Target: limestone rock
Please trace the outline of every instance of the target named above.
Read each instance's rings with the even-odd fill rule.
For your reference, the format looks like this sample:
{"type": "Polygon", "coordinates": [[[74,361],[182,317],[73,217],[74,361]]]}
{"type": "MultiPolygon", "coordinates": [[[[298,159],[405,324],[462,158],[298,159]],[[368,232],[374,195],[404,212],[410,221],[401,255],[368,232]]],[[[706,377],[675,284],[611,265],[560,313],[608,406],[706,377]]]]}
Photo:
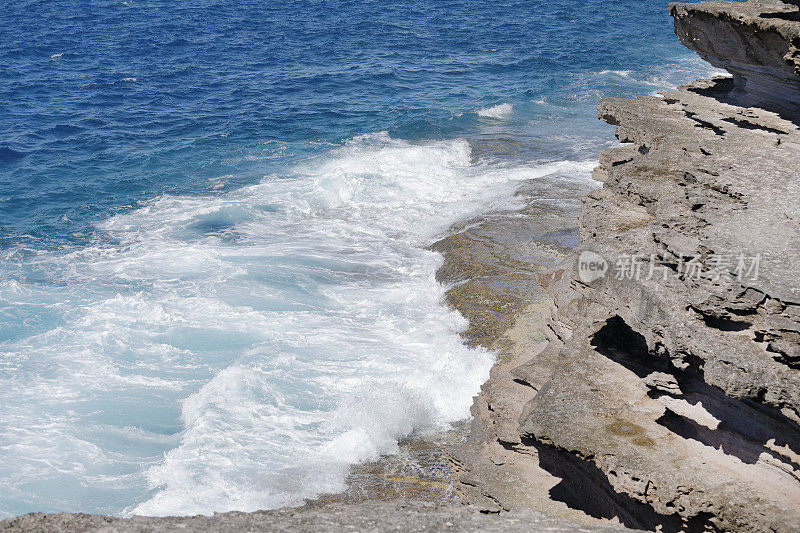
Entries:
{"type": "Polygon", "coordinates": [[[736,89],[730,97],[747,106],[756,105],[796,116],[800,110],[800,7],[800,2],[762,1],[752,0],[746,3],[722,1],[706,1],[692,4],[686,3],[672,4],[670,8],[675,20],[676,33],[683,44],[695,51],[712,64],[733,73],[736,89]]]}
{"type": "MultiPolygon", "coordinates": [[[[591,518],[615,519],[630,527],[671,531],[797,531],[800,523],[800,282],[800,130],[798,126],[800,21],[795,4],[750,1],[671,5],[680,39],[716,65],[729,69],[734,77],[699,81],[659,97],[602,100],[599,117],[615,126],[622,146],[603,152],[597,175],[605,185],[586,199],[580,217],[582,243],[546,285],[554,300],[550,345],[527,355],[489,382],[475,402],[473,433],[462,454],[466,467],[483,472],[492,461],[501,462],[505,471],[545,479],[544,471],[560,481],[547,486],[551,499],[591,518]],[[517,394],[527,398],[514,421],[492,419],[486,407],[517,394]],[[607,263],[605,274],[595,279],[581,275],[584,255],[607,263]],[[504,452],[493,454],[499,441],[504,452]]],[[[474,503],[510,509],[530,505],[530,499],[484,485],[466,493],[474,503]]]]}
{"type": "Polygon", "coordinates": [[[419,532],[436,531],[539,532],[569,533],[582,531],[613,532],[613,528],[581,528],[533,511],[523,511],[502,516],[487,515],[465,506],[443,507],[422,503],[369,502],[357,504],[340,504],[248,513],[232,512],[211,516],[151,518],[137,517],[122,519],[105,516],[80,514],[49,514],[36,513],[0,521],[0,531],[53,532],[101,532],[106,533],[188,531],[199,532],[236,532],[247,531],[300,532],[353,531],[368,532],[419,532]]]}

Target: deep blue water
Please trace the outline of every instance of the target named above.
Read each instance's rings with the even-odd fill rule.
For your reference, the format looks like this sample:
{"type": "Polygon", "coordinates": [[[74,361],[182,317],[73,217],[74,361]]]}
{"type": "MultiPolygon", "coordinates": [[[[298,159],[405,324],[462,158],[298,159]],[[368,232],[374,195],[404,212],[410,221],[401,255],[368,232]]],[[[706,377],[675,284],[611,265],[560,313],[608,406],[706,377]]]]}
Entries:
{"type": "Polygon", "coordinates": [[[650,93],[711,72],[675,41],[665,0],[448,1],[70,1],[7,1],[0,5],[0,427],[0,517],[34,511],[181,514],[282,506],[340,488],[349,464],[393,451],[399,438],[465,417],[473,394],[487,375],[492,354],[462,347],[458,335],[465,321],[442,305],[442,289],[432,278],[441,258],[421,248],[460,219],[510,200],[516,183],[523,179],[586,180],[599,150],[613,142],[612,129],[595,118],[598,98],[650,93]]]}

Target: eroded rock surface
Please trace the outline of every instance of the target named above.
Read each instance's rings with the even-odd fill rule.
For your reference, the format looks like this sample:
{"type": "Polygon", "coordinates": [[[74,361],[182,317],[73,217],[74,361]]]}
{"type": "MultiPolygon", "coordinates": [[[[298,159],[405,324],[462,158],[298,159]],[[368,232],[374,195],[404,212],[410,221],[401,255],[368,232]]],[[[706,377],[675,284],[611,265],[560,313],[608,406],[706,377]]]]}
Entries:
{"type": "Polygon", "coordinates": [[[745,105],[756,105],[789,114],[796,117],[800,114],[800,26],[800,1],[752,0],[746,3],[723,1],[712,1],[672,4],[670,8],[675,21],[676,33],[683,44],[717,67],[726,69],[733,75],[736,89],[730,96],[745,105]]]}
{"type": "Polygon", "coordinates": [[[476,509],[463,506],[443,507],[422,503],[371,502],[355,504],[341,504],[249,513],[233,512],[211,516],[153,518],[145,517],[122,519],[105,516],[78,514],[31,514],[0,522],[0,531],[55,532],[101,532],[105,533],[126,532],[202,531],[225,532],[258,531],[293,532],[348,531],[371,532],[401,531],[407,532],[442,531],[530,532],[577,533],[581,531],[614,532],[612,528],[584,529],[534,511],[526,511],[500,516],[482,514],[476,509]]]}
{"type": "Polygon", "coordinates": [[[605,186],[589,195],[580,214],[582,245],[553,274],[540,280],[554,297],[549,342],[496,367],[473,407],[474,418],[471,438],[458,455],[467,500],[490,509],[538,508],[574,521],[617,520],[630,527],[665,530],[798,531],[800,522],[800,287],[800,130],[786,110],[799,102],[794,49],[799,23],[790,16],[762,19],[764,13],[792,14],[798,9],[776,2],[673,4],[678,35],[714,63],[730,69],[736,78],[701,81],[661,96],[605,100],[599,105],[600,118],[616,126],[621,147],[605,151],[595,175],[605,186]],[[782,113],[741,105],[758,101],[782,113]]]}

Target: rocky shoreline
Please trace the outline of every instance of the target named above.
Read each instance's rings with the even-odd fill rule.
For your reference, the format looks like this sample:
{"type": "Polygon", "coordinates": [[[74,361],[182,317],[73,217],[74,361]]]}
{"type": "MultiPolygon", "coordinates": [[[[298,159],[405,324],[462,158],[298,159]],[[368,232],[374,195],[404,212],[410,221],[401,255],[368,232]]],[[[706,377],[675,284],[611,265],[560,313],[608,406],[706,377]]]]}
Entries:
{"type": "Polygon", "coordinates": [[[456,489],[467,506],[409,502],[326,502],[295,509],[181,518],[117,518],[75,514],[33,514],[0,522],[1,530],[79,531],[226,530],[394,530],[579,531],[630,528],[667,531],[800,531],[800,231],[800,1],[673,3],[670,9],[681,42],[734,77],[698,81],[658,97],[603,100],[599,106],[600,118],[617,127],[616,134],[623,145],[603,152],[594,175],[604,186],[588,193],[578,216],[581,244],[569,252],[575,237],[560,219],[537,217],[532,206],[528,225],[511,235],[490,217],[467,224],[431,247],[445,254],[440,280],[457,284],[448,300],[471,320],[466,341],[494,348],[502,354],[473,406],[469,438],[451,451],[456,489]],[[555,265],[551,270],[521,268],[526,264],[555,265]]]}
{"type": "Polygon", "coordinates": [[[752,0],[748,3],[710,2],[671,5],[680,40],[735,77],[697,82],[663,96],[601,101],[600,118],[613,125],[623,146],[603,152],[595,176],[605,186],[589,195],[579,216],[582,244],[552,275],[540,278],[554,299],[547,345],[527,349],[514,362],[497,365],[474,405],[471,437],[457,458],[467,471],[461,478],[470,502],[497,510],[532,507],[582,523],[605,519],[648,530],[797,531],[800,518],[800,288],[797,266],[800,262],[800,138],[794,93],[800,86],[798,54],[800,19],[796,6],[752,0]]]}

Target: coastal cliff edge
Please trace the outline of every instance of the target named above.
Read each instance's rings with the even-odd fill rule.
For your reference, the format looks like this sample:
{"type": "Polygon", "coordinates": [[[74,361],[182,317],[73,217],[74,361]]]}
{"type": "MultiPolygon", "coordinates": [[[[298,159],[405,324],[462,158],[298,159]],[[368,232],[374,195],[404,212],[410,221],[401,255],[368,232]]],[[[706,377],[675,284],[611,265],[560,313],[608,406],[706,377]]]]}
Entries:
{"type": "Polygon", "coordinates": [[[684,44],[734,77],[699,81],[662,95],[601,101],[599,118],[615,126],[622,146],[604,151],[594,175],[604,186],[586,197],[579,219],[582,242],[555,271],[539,278],[553,298],[548,341],[520,350],[514,359],[497,365],[474,405],[471,437],[457,456],[467,501],[497,511],[531,507],[587,524],[603,518],[641,529],[671,531],[796,531],[800,522],[800,224],[800,131],[797,120],[800,89],[800,12],[796,3],[750,1],[671,4],[677,34],[684,44]]]}

